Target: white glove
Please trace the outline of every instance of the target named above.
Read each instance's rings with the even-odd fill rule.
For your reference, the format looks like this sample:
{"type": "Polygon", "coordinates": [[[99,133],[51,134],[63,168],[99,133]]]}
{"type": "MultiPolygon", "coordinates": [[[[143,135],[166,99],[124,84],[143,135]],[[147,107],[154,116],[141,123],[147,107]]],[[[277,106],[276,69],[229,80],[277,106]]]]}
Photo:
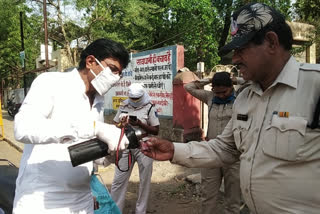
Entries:
{"type": "Polygon", "coordinates": [[[128,114],[126,113],[122,113],[119,115],[119,119],[121,123],[127,123],[128,121],[128,114]]]}
{"type": "MultiPolygon", "coordinates": [[[[121,129],[116,127],[115,125],[112,125],[98,121],[96,121],[95,128],[95,134],[97,137],[99,139],[105,143],[108,144],[108,148],[109,152],[113,152],[117,150],[118,144],[120,137],[121,133],[121,129]]],[[[120,143],[119,149],[120,151],[124,150],[128,147],[129,143],[129,141],[126,136],[125,133],[120,143]]]]}

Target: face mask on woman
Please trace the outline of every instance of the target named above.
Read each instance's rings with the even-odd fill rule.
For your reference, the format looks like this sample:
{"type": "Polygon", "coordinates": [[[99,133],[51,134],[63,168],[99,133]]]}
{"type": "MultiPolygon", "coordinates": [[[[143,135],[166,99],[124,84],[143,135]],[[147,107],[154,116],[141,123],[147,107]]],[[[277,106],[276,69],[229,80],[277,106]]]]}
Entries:
{"type": "Polygon", "coordinates": [[[135,107],[139,107],[145,103],[145,100],[142,98],[144,98],[144,94],[143,96],[137,99],[137,98],[135,99],[129,98],[129,104],[134,107],[137,108],[135,107]]]}
{"type": "Polygon", "coordinates": [[[112,73],[111,69],[109,67],[105,67],[96,59],[95,59],[98,64],[104,69],[97,75],[90,69],[90,71],[95,77],[91,82],[91,83],[97,92],[102,96],[106,94],[112,86],[120,80],[120,76],[112,73]]]}

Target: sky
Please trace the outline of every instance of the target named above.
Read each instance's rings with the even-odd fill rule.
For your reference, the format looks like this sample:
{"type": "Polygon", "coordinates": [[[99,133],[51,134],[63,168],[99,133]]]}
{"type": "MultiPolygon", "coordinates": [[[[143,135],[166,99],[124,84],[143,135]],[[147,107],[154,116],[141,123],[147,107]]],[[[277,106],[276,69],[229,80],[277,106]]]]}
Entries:
{"type": "MultiPolygon", "coordinates": [[[[83,17],[84,11],[77,11],[73,5],[68,5],[66,6],[62,5],[61,8],[64,18],[64,20],[72,20],[77,24],[81,26],[83,26],[85,23],[80,19],[83,17]]],[[[34,2],[32,1],[28,1],[27,4],[29,7],[33,8],[33,12],[40,13],[41,13],[42,6],[41,4],[41,8],[39,7],[39,3],[34,2]]],[[[51,6],[48,3],[47,5],[47,14],[51,17],[57,19],[57,14],[56,9],[51,6]]]]}

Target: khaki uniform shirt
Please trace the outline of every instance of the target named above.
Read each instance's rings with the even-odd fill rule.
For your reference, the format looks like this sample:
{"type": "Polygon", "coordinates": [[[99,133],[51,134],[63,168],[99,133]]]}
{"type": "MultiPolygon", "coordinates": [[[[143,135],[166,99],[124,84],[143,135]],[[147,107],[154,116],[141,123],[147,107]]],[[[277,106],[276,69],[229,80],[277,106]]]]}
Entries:
{"type": "Polygon", "coordinates": [[[214,95],[212,91],[205,90],[204,91],[203,86],[209,84],[211,80],[207,79],[204,79],[197,82],[191,82],[185,85],[184,87],[186,91],[190,93],[190,94],[208,105],[208,115],[209,121],[208,125],[207,138],[210,139],[216,138],[218,134],[222,133],[222,132],[227,124],[231,118],[232,114],[232,108],[233,104],[232,102],[227,104],[220,104],[220,105],[212,103],[212,98],[213,100],[214,95]]]}
{"type": "MultiPolygon", "coordinates": [[[[115,114],[114,120],[117,124],[118,123],[120,122],[119,118],[120,114],[124,112],[128,113],[128,115],[137,116],[138,119],[144,124],[146,124],[150,126],[156,126],[160,125],[159,119],[157,115],[156,109],[151,103],[147,103],[147,104],[137,108],[135,108],[128,104],[127,105],[121,104],[118,110],[116,116],[115,114]]],[[[140,129],[142,133],[147,133],[141,127],[140,129]]],[[[132,126],[135,130],[140,128],[137,126],[132,126]]]]}
{"type": "Polygon", "coordinates": [[[238,95],[234,105],[232,118],[221,135],[215,139],[208,142],[193,142],[186,144],[175,143],[175,152],[172,162],[191,167],[219,167],[225,164],[230,164],[240,159],[240,172],[241,188],[245,201],[253,214],[320,214],[320,129],[309,129],[306,124],[311,124],[317,101],[320,95],[320,65],[314,64],[300,64],[292,56],[272,85],[263,92],[259,85],[254,83],[246,88],[238,95]]]}

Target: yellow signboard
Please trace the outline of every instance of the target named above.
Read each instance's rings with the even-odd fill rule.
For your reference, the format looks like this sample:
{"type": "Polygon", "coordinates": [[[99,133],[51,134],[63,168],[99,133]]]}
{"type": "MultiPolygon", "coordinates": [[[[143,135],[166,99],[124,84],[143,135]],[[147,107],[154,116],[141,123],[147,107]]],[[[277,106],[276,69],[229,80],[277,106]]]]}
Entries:
{"type": "Polygon", "coordinates": [[[119,108],[121,102],[129,98],[127,97],[120,97],[114,96],[112,97],[113,109],[116,110],[119,108]]]}
{"type": "Polygon", "coordinates": [[[4,136],[4,129],[2,115],[1,100],[0,103],[0,119],[1,133],[0,139],[3,140],[4,136]]]}

